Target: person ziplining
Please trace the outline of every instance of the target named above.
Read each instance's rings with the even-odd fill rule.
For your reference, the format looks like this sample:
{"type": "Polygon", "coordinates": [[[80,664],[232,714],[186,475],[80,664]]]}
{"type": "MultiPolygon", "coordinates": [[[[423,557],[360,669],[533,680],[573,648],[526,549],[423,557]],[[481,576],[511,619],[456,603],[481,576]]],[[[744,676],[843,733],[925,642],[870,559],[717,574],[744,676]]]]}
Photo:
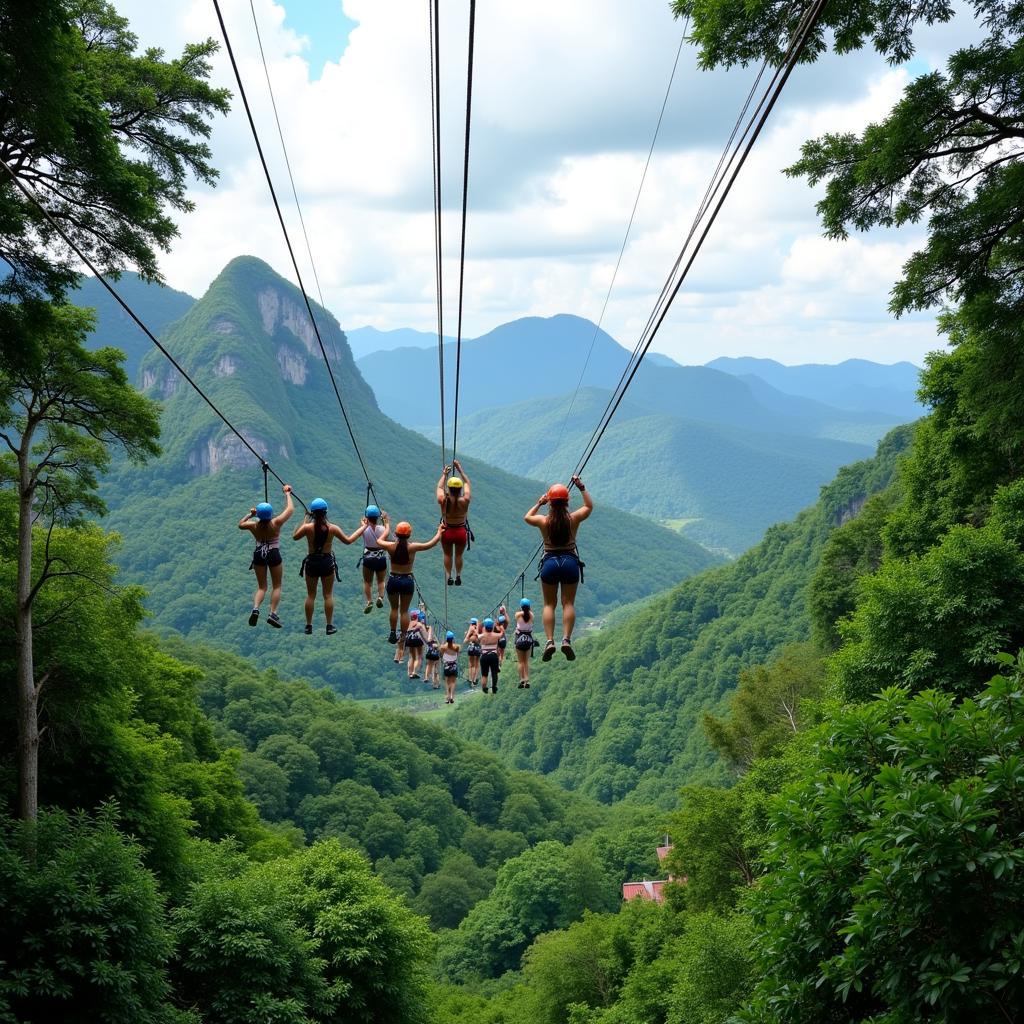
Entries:
{"type": "Polygon", "coordinates": [[[364,613],[368,614],[372,611],[374,604],[372,592],[374,580],[376,582],[376,608],[383,608],[387,570],[387,553],[379,544],[380,539],[387,536],[390,526],[388,514],[373,504],[366,506],[361,532],[364,548],[359,564],[362,570],[365,601],[364,613]]]}
{"type": "Polygon", "coordinates": [[[248,621],[249,626],[257,625],[262,603],[267,593],[268,570],[272,587],[271,596],[271,610],[267,620],[269,625],[281,629],[282,623],[278,616],[278,609],[281,597],[283,576],[283,562],[280,550],[280,530],[294,512],[294,505],[290,486],[285,484],[282,489],[286,497],[286,507],[279,515],[275,515],[272,506],[266,501],[255,506],[238,522],[238,529],[252,533],[256,545],[249,568],[255,572],[257,579],[257,588],[248,621]]]}
{"type": "Polygon", "coordinates": [[[520,602],[520,609],[516,612],[514,645],[516,651],[519,675],[518,688],[530,688],[529,677],[529,662],[537,645],[533,634],[535,621],[532,611],[532,603],[530,599],[524,597],[520,602]]]}
{"type": "Polygon", "coordinates": [[[390,628],[388,643],[399,645],[399,651],[404,650],[404,638],[410,622],[409,608],[416,589],[416,584],[413,569],[416,554],[434,547],[440,542],[442,531],[440,525],[430,540],[423,542],[411,542],[412,526],[404,520],[394,527],[395,540],[379,537],[378,544],[390,554],[390,569],[385,588],[390,604],[390,628]]]}
{"type": "Polygon", "coordinates": [[[455,704],[455,692],[458,675],[458,661],[461,645],[455,642],[455,632],[448,630],[445,637],[445,643],[441,649],[441,654],[446,695],[445,704],[455,704]]]}
{"type": "Polygon", "coordinates": [[[472,496],[470,479],[456,458],[450,466],[445,466],[436,486],[436,498],[441,510],[441,539],[446,577],[448,586],[462,586],[461,574],[463,565],[463,556],[473,538],[468,520],[469,508],[472,496]],[[450,476],[453,470],[458,472],[460,476],[450,476]]]}
{"type": "Polygon", "coordinates": [[[544,550],[539,572],[544,602],[542,619],[547,640],[541,660],[549,662],[556,651],[554,636],[557,603],[561,596],[563,635],[561,651],[570,662],[576,657],[572,644],[572,635],[575,624],[575,599],[577,588],[583,577],[582,571],[584,564],[579,557],[576,538],[580,524],[590,516],[594,507],[591,496],[578,476],[572,476],[571,481],[580,491],[584,504],[573,512],[569,511],[569,489],[563,484],[553,484],[525,514],[524,521],[541,531],[544,550]],[[545,505],[550,506],[547,515],[540,515],[539,511],[545,505]]]}

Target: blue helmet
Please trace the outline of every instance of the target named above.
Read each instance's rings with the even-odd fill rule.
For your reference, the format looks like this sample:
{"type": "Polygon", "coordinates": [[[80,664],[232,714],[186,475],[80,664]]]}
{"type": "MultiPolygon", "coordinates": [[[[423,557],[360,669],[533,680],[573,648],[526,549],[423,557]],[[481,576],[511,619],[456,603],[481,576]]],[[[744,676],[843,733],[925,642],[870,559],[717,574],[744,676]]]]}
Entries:
{"type": "Polygon", "coordinates": [[[478,623],[478,619],[474,617],[469,620],[471,626],[472,625],[477,625],[478,623]]]}
{"type": "Polygon", "coordinates": [[[531,607],[531,603],[530,599],[523,598],[520,603],[520,607],[523,609],[527,609],[531,607]]]}
{"type": "Polygon", "coordinates": [[[506,616],[502,614],[500,614],[497,620],[499,624],[504,624],[506,621],[506,616]]]}
{"type": "Polygon", "coordinates": [[[256,507],[256,516],[261,521],[268,521],[272,519],[274,514],[272,506],[266,502],[261,502],[256,507]]]}
{"type": "Polygon", "coordinates": [[[366,506],[365,514],[366,518],[372,519],[379,518],[381,514],[380,509],[374,504],[366,506]]]}
{"type": "Polygon", "coordinates": [[[455,639],[455,633],[449,629],[446,633],[446,640],[451,641],[455,639]]]}
{"type": "Polygon", "coordinates": [[[493,619],[488,617],[484,619],[483,625],[486,630],[493,630],[495,624],[493,619]]]}
{"type": "Polygon", "coordinates": [[[324,512],[328,511],[328,503],[323,499],[318,497],[312,500],[309,507],[310,512],[324,512]]]}

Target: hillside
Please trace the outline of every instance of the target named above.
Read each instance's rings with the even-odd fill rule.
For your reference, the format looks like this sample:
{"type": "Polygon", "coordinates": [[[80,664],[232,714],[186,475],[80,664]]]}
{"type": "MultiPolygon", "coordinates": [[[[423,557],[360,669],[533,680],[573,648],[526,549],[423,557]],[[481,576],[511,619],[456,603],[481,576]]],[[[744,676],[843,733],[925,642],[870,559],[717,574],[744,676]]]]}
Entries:
{"type": "MultiPolygon", "coordinates": [[[[245,625],[255,579],[247,569],[251,546],[234,525],[244,511],[263,498],[261,469],[156,351],[141,361],[141,381],[148,392],[164,402],[164,455],[148,467],[119,466],[101,490],[111,509],[109,524],[124,536],[119,559],[127,578],[148,588],[155,627],[234,649],[284,673],[323,681],[340,692],[369,696],[398,692],[402,679],[391,664],[384,611],[363,616],[357,548],[339,550],[342,583],[336,586],[338,638],[330,642],[322,634],[322,618],[313,639],[301,636],[303,585],[297,576],[300,554],[285,540],[284,631],[245,625]]],[[[165,335],[167,346],[220,406],[307,501],[317,494],[329,499],[335,520],[354,528],[365,504],[365,483],[343,425],[297,290],[258,259],[242,257],[229,264],[201,299],[165,335]]],[[[437,446],[383,416],[353,361],[341,329],[331,314],[317,309],[318,321],[380,500],[394,516],[412,521],[418,537],[429,537],[438,518],[433,493],[439,468],[437,446]]],[[[458,624],[493,604],[509,586],[536,541],[521,519],[541,486],[467,458],[466,466],[475,487],[473,523],[478,540],[468,557],[465,587],[449,591],[451,621],[458,624]]],[[[657,531],[657,543],[622,559],[622,539],[651,526],[605,505],[588,528],[588,581],[580,612],[590,617],[667,587],[713,563],[714,555],[669,530],[657,531]]],[[[422,555],[418,564],[422,591],[436,614],[444,610],[440,550],[422,555]]],[[[275,487],[270,499],[280,505],[280,490],[275,487]]]]}
{"type": "Polygon", "coordinates": [[[579,660],[571,666],[562,663],[521,701],[462,706],[451,719],[457,732],[484,742],[514,765],[550,773],[555,780],[606,802],[624,799],[672,806],[680,784],[723,778],[724,767],[711,752],[699,723],[701,714],[715,707],[735,688],[741,668],[765,662],[783,644],[808,638],[810,631],[806,591],[828,535],[869,494],[884,488],[892,477],[898,455],[907,447],[913,428],[903,426],[884,439],[875,458],[844,468],[815,504],[791,521],[771,528],[761,543],[735,562],[684,582],[628,619],[612,625],[581,647],[579,660]]]}
{"type": "MultiPolygon", "coordinates": [[[[98,323],[91,340],[95,344],[119,348],[126,353],[126,370],[131,380],[136,381],[141,362],[152,350],[152,344],[101,284],[89,275],[81,279],[78,289],[69,295],[69,300],[78,305],[95,308],[98,323]]],[[[168,326],[181,317],[194,305],[196,300],[186,293],[146,282],[133,272],[124,272],[116,283],[117,290],[134,309],[145,312],[143,319],[159,338],[168,326]]]]}
{"type": "Polygon", "coordinates": [[[881,364],[861,359],[849,359],[837,364],[804,364],[787,366],[770,359],[747,357],[722,357],[708,362],[707,366],[747,379],[755,377],[786,394],[810,398],[842,409],[883,412],[905,419],[912,419],[921,415],[924,409],[916,400],[920,369],[911,363],[881,364]]]}
{"type": "MultiPolygon", "coordinates": [[[[830,439],[758,432],[656,412],[628,397],[621,405],[587,473],[587,485],[619,508],[653,519],[675,522],[684,534],[712,548],[739,554],[756,543],[769,525],[790,518],[817,498],[822,481],[830,479],[840,467],[870,455],[869,447],[830,439]]],[[[521,475],[542,478],[559,476],[576,462],[611,392],[590,388],[581,390],[568,420],[544,398],[471,415],[460,425],[461,449],[521,475]]]]}

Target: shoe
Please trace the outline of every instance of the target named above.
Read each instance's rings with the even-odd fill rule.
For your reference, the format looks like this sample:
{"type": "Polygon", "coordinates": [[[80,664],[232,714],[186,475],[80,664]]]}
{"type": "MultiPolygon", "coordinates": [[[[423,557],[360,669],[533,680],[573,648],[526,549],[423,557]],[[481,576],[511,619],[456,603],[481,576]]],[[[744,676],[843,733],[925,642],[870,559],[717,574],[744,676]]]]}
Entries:
{"type": "Polygon", "coordinates": [[[462,586],[461,576],[457,575],[455,578],[454,583],[455,586],[460,587],[462,586]]]}
{"type": "Polygon", "coordinates": [[[547,640],[542,656],[542,661],[548,662],[553,658],[556,649],[554,640],[547,640]]]}
{"type": "Polygon", "coordinates": [[[338,632],[337,627],[332,623],[326,624],[326,635],[332,635],[338,632]]]}
{"type": "Polygon", "coordinates": [[[524,686],[525,690],[530,688],[530,684],[528,680],[524,682],[524,686]]]}
{"type": "Polygon", "coordinates": [[[571,645],[571,640],[567,637],[562,639],[561,650],[567,660],[571,661],[575,660],[576,655],[571,645]]]}
{"type": "Polygon", "coordinates": [[[377,608],[382,608],[384,603],[383,598],[378,596],[375,603],[377,608]]]}
{"type": "Polygon", "coordinates": [[[311,624],[306,624],[304,627],[304,633],[307,635],[312,635],[313,630],[311,624]]]}
{"type": "Polygon", "coordinates": [[[419,679],[420,675],[417,673],[413,673],[410,677],[410,679],[419,679]]]}
{"type": "Polygon", "coordinates": [[[364,614],[368,614],[372,611],[373,605],[373,601],[367,601],[367,602],[364,608],[364,614]]]}
{"type": "Polygon", "coordinates": [[[525,681],[521,680],[520,680],[518,684],[518,688],[522,689],[525,688],[525,681]]]}
{"type": "Polygon", "coordinates": [[[277,614],[272,612],[268,617],[267,621],[269,625],[275,628],[282,628],[282,623],[277,614]]]}
{"type": "Polygon", "coordinates": [[[454,582],[454,581],[450,576],[447,580],[447,584],[448,586],[452,586],[454,582]]]}
{"type": "Polygon", "coordinates": [[[388,643],[393,645],[398,643],[398,637],[396,631],[390,630],[388,637],[388,643]]]}
{"type": "Polygon", "coordinates": [[[488,693],[488,687],[485,683],[482,688],[482,692],[484,693],[488,693]]]}
{"type": "Polygon", "coordinates": [[[248,618],[248,625],[252,627],[256,626],[258,621],[260,612],[258,608],[253,608],[248,618]]]}

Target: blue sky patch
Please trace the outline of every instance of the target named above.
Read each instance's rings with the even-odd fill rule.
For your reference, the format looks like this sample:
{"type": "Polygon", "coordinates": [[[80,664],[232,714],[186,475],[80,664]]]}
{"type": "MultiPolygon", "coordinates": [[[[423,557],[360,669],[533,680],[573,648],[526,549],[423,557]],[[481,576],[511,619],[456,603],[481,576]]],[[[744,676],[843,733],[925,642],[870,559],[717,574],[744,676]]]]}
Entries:
{"type": "Polygon", "coordinates": [[[321,75],[327,61],[338,61],[348,45],[349,35],[358,23],[347,16],[343,9],[343,0],[288,0],[284,5],[286,13],[285,26],[308,39],[309,45],[301,52],[310,65],[310,79],[316,81],[321,75]]]}

